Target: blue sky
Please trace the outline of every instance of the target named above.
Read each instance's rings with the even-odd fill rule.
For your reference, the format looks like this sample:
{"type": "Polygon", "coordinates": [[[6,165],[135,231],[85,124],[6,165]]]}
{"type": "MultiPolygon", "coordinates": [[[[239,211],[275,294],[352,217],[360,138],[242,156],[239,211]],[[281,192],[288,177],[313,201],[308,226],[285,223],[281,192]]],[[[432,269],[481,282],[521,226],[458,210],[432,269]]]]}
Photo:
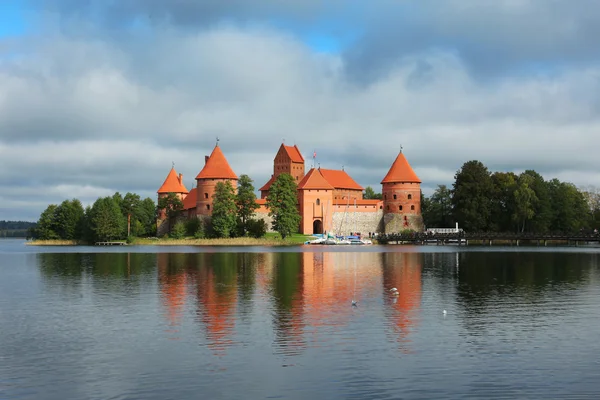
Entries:
{"type": "Polygon", "coordinates": [[[27,9],[22,1],[16,0],[3,0],[0,4],[0,37],[9,37],[22,35],[27,32],[27,28],[26,17],[27,9]]]}

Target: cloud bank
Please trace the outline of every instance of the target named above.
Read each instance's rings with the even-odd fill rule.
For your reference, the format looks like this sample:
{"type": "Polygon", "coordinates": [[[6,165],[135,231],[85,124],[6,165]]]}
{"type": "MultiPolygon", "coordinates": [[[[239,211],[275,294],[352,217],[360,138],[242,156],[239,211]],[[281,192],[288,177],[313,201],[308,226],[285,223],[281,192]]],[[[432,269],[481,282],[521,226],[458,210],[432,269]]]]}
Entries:
{"type": "Polygon", "coordinates": [[[240,0],[214,2],[139,0],[110,2],[80,1],[32,1],[31,8],[35,29],[30,34],[0,40],[0,219],[36,219],[47,204],[74,197],[88,203],[106,194],[131,191],[154,198],[173,161],[189,189],[219,136],[221,146],[237,174],[249,173],[258,189],[271,175],[273,158],[281,142],[298,145],[308,160],[315,148],[321,167],[346,169],[362,186],[378,186],[401,146],[429,194],[437,184],[451,184],[455,172],[466,160],[479,159],[492,170],[520,171],[530,169],[580,185],[600,185],[597,157],[600,105],[600,65],[594,40],[600,5],[591,1],[446,1],[377,1],[367,8],[363,2],[263,1],[255,8],[240,0]],[[325,52],[314,43],[335,38],[340,48],[325,52]]]}

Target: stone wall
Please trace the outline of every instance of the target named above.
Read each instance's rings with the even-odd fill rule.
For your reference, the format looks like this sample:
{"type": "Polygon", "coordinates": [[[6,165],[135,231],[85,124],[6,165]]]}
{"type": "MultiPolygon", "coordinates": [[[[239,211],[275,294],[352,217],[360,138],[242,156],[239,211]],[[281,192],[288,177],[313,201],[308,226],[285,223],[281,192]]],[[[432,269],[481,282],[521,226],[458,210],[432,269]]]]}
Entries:
{"type": "Polygon", "coordinates": [[[418,214],[398,214],[386,213],[383,217],[383,233],[397,233],[407,229],[413,230],[421,233],[424,229],[424,227],[422,215],[418,214]]]}
{"type": "Polygon", "coordinates": [[[350,234],[350,232],[359,232],[364,235],[366,235],[370,232],[383,232],[383,210],[378,210],[375,212],[333,212],[333,232],[337,234],[346,235],[350,234]]]}
{"type": "Polygon", "coordinates": [[[272,227],[272,223],[273,219],[268,213],[262,213],[256,212],[255,214],[255,218],[264,220],[267,225],[267,232],[274,232],[272,227]]]}

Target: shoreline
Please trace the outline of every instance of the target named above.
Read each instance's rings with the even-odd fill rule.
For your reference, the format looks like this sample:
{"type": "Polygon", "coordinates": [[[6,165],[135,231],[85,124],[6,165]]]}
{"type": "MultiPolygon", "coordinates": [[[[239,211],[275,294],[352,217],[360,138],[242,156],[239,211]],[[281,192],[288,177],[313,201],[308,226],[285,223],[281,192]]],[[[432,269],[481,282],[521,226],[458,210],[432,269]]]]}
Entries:
{"type": "MultiPolygon", "coordinates": [[[[244,237],[240,238],[214,239],[196,239],[192,238],[186,239],[135,238],[129,243],[125,240],[117,240],[113,242],[128,246],[223,246],[282,246],[280,247],[290,246],[303,245],[306,238],[293,237],[285,240],[274,238],[262,238],[258,239],[254,238],[244,237]]],[[[95,244],[81,241],[71,240],[32,240],[25,243],[28,246],[95,246],[95,244]]]]}

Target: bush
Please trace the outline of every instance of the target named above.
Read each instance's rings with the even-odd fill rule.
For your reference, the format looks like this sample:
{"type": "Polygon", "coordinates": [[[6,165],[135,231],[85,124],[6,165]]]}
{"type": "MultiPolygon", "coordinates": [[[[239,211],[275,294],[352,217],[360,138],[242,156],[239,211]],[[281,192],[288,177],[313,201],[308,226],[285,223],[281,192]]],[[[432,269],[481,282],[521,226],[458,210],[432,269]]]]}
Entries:
{"type": "Polygon", "coordinates": [[[177,222],[173,228],[170,234],[170,237],[176,239],[181,239],[185,236],[186,230],[185,224],[182,222],[177,222]]]}
{"type": "Polygon", "coordinates": [[[260,238],[264,237],[267,231],[267,225],[264,220],[260,219],[254,220],[256,219],[253,219],[248,221],[248,233],[251,237],[256,238],[260,238]]]}
{"type": "Polygon", "coordinates": [[[205,224],[203,220],[197,219],[196,219],[198,222],[196,229],[193,234],[194,238],[199,239],[204,239],[206,236],[205,228],[205,224]]]}
{"type": "Polygon", "coordinates": [[[199,228],[200,228],[201,222],[199,218],[194,217],[190,219],[186,220],[185,225],[186,235],[189,236],[195,236],[199,228]]]}

